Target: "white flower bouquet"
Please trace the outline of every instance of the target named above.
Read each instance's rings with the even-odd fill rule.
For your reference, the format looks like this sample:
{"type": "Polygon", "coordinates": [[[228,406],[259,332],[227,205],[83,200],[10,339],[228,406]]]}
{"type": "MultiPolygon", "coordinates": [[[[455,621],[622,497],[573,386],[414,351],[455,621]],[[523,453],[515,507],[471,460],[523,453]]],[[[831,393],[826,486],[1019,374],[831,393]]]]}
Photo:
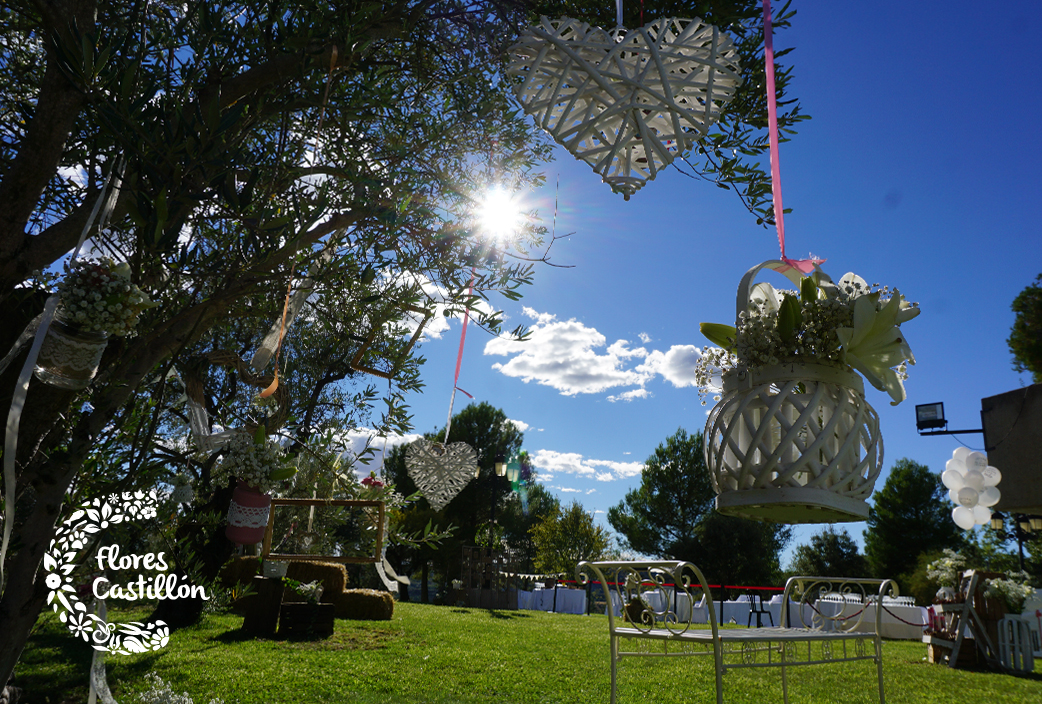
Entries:
{"type": "Polygon", "coordinates": [[[1029,575],[1024,571],[1008,573],[1006,579],[993,579],[987,580],[985,591],[985,598],[995,598],[1003,603],[1008,613],[1013,614],[1021,614],[1026,600],[1034,594],[1035,590],[1029,583],[1029,575]]]}
{"type": "Polygon", "coordinates": [[[903,382],[907,377],[907,365],[916,363],[899,325],[919,315],[917,304],[906,301],[898,290],[868,284],[856,274],[848,273],[835,284],[819,269],[812,276],[798,278],[799,291],[777,290],[768,283],[758,283],[751,289],[747,310],[740,312],[736,327],[721,324],[701,323],[701,332],[719,348],[705,347],[696,366],[696,381],[703,394],[720,388],[719,378],[722,373],[738,368],[754,369],[794,362],[856,369],[877,389],[888,392],[895,406],[906,398],[903,382]]]}
{"type": "Polygon", "coordinates": [[[107,257],[93,260],[81,260],[74,263],[59,286],[60,304],[59,314],[68,322],[80,325],[84,330],[122,336],[130,334],[142,311],[155,305],[143,291],[131,282],[131,273],[129,265],[125,263],[117,264],[107,257]]]}
{"type": "Polygon", "coordinates": [[[255,488],[263,494],[271,494],[280,483],[293,477],[297,469],[289,463],[285,452],[278,442],[268,437],[265,429],[262,425],[253,436],[245,432],[237,432],[227,445],[223,456],[214,473],[214,479],[221,484],[233,476],[246,484],[255,488]]]}

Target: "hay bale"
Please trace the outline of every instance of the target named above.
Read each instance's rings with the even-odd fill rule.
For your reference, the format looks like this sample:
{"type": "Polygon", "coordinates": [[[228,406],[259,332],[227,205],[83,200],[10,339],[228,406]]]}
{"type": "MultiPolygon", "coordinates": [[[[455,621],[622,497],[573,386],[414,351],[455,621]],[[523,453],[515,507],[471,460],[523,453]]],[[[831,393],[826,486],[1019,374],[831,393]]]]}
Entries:
{"type": "Polygon", "coordinates": [[[321,582],[323,586],[323,594],[321,599],[322,603],[334,603],[334,599],[345,590],[347,583],[347,571],[343,564],[312,561],[291,561],[288,567],[286,577],[302,583],[309,583],[315,581],[321,582]]]}
{"type": "Polygon", "coordinates": [[[218,576],[220,585],[225,588],[231,588],[237,585],[246,585],[250,583],[253,577],[260,573],[260,560],[255,556],[236,556],[223,565],[218,576]]]}
{"type": "Polygon", "coordinates": [[[390,593],[369,589],[354,589],[344,591],[336,596],[334,601],[336,618],[355,620],[390,620],[393,614],[394,600],[390,593]]]}

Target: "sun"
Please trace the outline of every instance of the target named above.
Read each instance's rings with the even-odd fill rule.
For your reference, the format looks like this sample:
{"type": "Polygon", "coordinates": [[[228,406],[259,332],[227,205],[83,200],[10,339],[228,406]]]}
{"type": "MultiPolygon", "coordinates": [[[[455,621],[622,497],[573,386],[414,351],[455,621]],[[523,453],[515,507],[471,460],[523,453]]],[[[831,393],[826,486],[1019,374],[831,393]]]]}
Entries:
{"type": "Polygon", "coordinates": [[[518,197],[498,185],[489,190],[475,212],[481,227],[481,231],[492,239],[503,240],[515,234],[523,226],[524,218],[518,197]]]}

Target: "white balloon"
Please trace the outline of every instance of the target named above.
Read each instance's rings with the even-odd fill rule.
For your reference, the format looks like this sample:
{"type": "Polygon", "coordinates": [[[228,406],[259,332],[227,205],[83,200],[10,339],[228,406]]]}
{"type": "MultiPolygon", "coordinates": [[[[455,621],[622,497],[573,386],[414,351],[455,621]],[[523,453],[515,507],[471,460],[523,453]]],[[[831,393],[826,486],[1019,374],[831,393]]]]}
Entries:
{"type": "Polygon", "coordinates": [[[982,473],[976,469],[972,469],[967,471],[966,475],[963,477],[965,481],[966,486],[970,487],[979,492],[984,488],[984,477],[982,473]]]}
{"type": "Polygon", "coordinates": [[[979,500],[979,504],[985,507],[991,507],[998,503],[1001,497],[1000,490],[992,486],[991,487],[987,487],[980,493],[979,500]]]}
{"type": "Polygon", "coordinates": [[[957,491],[965,486],[966,484],[962,474],[957,471],[950,469],[946,469],[941,476],[943,485],[948,488],[957,491]]]}
{"type": "Polygon", "coordinates": [[[982,505],[973,506],[972,513],[974,522],[979,525],[985,525],[990,522],[992,515],[992,511],[988,508],[982,505]]]}
{"type": "Polygon", "coordinates": [[[952,458],[960,462],[964,462],[966,457],[972,452],[967,448],[963,447],[960,447],[953,451],[952,458]]]}
{"type": "Polygon", "coordinates": [[[962,475],[966,474],[967,469],[966,465],[960,460],[953,459],[946,462],[946,471],[954,471],[962,475]]]}
{"type": "Polygon", "coordinates": [[[972,508],[978,504],[979,497],[979,493],[970,487],[964,487],[958,491],[958,503],[968,508],[972,508]]]}
{"type": "Polygon", "coordinates": [[[949,498],[953,503],[958,504],[959,502],[958,495],[959,489],[950,489],[948,494],[949,498]]]}
{"type": "Polygon", "coordinates": [[[965,530],[971,529],[975,524],[973,513],[970,509],[963,506],[960,506],[953,509],[952,517],[957,526],[965,530]]]}
{"type": "Polygon", "coordinates": [[[981,470],[984,480],[984,487],[990,487],[997,486],[1001,480],[1002,476],[1000,471],[996,467],[988,466],[985,469],[981,470]]]}
{"type": "Polygon", "coordinates": [[[975,470],[980,471],[988,466],[987,457],[984,453],[978,452],[972,452],[965,458],[964,462],[968,470],[977,469],[975,470]]]}

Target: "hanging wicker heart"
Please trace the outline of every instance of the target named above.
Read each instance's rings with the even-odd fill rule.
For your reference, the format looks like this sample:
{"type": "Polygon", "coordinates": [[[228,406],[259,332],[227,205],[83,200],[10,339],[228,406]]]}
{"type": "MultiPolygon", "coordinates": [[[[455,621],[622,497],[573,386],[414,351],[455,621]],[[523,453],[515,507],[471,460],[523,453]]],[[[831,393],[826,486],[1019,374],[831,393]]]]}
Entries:
{"type": "Polygon", "coordinates": [[[406,464],[409,475],[435,511],[441,511],[478,473],[477,454],[474,449],[465,443],[459,442],[445,445],[420,439],[409,446],[406,455],[406,464]]]}
{"type": "Polygon", "coordinates": [[[515,80],[514,90],[522,106],[555,140],[593,168],[611,188],[628,198],[672,162],[678,152],[687,151],[715,123],[740,82],[737,52],[731,38],[697,19],[662,18],[633,31],[619,27],[609,32],[568,17],[552,20],[542,17],[538,25],[526,29],[510,51],[511,61],[506,74],[515,80]]]}

